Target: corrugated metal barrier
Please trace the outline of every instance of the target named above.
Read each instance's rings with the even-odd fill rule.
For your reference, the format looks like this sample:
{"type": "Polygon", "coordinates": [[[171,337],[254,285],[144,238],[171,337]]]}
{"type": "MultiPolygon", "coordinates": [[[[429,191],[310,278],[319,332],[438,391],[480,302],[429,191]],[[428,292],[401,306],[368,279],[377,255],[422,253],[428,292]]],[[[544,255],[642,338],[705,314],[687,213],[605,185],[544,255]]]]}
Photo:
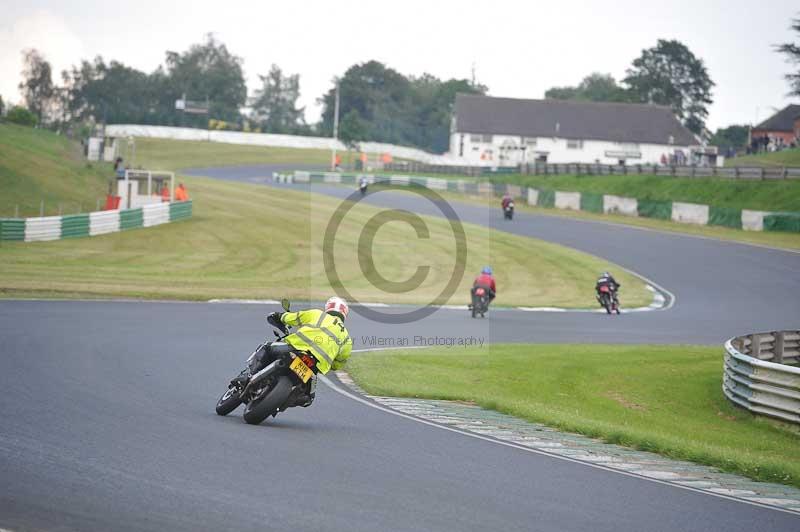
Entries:
{"type": "Polygon", "coordinates": [[[736,404],[756,414],[761,414],[800,424],[800,366],[800,330],[789,330],[754,334],[733,338],[725,343],[723,391],[727,398],[736,404]]]}

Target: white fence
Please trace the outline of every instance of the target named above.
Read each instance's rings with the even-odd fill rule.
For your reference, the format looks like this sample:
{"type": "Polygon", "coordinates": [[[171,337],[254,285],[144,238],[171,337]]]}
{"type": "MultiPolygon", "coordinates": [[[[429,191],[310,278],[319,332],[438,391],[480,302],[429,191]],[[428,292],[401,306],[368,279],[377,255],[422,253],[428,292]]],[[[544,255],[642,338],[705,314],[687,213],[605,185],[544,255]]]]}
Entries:
{"type": "Polygon", "coordinates": [[[723,383],[723,391],[727,398],[736,404],[756,414],[761,414],[800,424],[800,367],[796,367],[800,359],[800,331],[793,330],[764,333],[758,333],[731,339],[725,343],[725,352],[723,383]]]}
{"type": "MultiPolygon", "coordinates": [[[[215,142],[233,144],[278,147],[331,150],[335,149],[343,151],[347,149],[343,143],[328,137],[318,137],[224,131],[158,126],[122,124],[106,126],[107,137],[143,137],[215,142]]],[[[358,147],[366,153],[389,153],[394,157],[431,164],[450,165],[459,164],[459,160],[450,156],[431,154],[415,148],[372,142],[361,142],[358,147]]]]}

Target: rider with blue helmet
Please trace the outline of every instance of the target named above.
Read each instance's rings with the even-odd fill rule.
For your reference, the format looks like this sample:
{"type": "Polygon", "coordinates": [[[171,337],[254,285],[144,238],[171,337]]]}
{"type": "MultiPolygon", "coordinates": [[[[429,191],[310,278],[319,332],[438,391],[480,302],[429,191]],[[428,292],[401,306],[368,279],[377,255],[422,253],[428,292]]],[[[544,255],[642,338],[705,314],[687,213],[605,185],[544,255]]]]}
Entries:
{"type": "Polygon", "coordinates": [[[496,296],[496,285],[491,266],[486,265],[482,270],[479,276],[474,281],[471,293],[474,299],[476,288],[482,288],[488,293],[490,303],[496,296]]]}

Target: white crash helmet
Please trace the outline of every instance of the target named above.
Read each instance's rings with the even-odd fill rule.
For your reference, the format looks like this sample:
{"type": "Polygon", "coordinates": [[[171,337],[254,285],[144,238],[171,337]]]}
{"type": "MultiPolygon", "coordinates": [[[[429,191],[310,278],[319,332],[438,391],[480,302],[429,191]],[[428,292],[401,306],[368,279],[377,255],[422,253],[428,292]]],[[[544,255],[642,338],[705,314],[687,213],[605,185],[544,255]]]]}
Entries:
{"type": "Polygon", "coordinates": [[[343,321],[346,319],[349,312],[349,307],[346,301],[342,298],[334,296],[328,299],[325,305],[324,309],[326,313],[333,313],[339,315],[343,321]]]}

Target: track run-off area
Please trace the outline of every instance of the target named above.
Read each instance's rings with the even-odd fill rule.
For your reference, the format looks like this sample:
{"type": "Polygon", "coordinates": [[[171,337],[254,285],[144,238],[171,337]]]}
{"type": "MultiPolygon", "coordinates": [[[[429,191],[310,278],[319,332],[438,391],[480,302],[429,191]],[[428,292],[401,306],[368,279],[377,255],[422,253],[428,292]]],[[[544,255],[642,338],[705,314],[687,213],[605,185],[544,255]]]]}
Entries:
{"type": "MultiPolygon", "coordinates": [[[[397,530],[446,531],[485,530],[664,531],[795,531],[800,529],[800,516],[540,454],[421,423],[412,416],[391,415],[367,398],[352,396],[333,375],[330,386],[321,386],[311,409],[294,408],[259,426],[247,426],[236,413],[222,419],[213,412],[215,401],[257,343],[271,335],[263,317],[277,306],[264,305],[129,301],[1,301],[0,306],[0,390],[0,528],[12,530],[397,530]]],[[[796,328],[800,310],[800,253],[613,224],[518,212],[513,223],[503,222],[500,210],[455,201],[450,203],[463,221],[557,243],[602,257],[638,274],[668,295],[669,305],[662,310],[610,316],[596,313],[491,311],[485,320],[471,320],[465,310],[443,309],[418,322],[403,325],[372,322],[353,312],[347,323],[357,349],[371,348],[371,338],[407,337],[411,344],[433,338],[475,338],[487,342],[684,344],[720,345],[720,376],[723,340],[747,332],[796,328]]],[[[376,205],[436,216],[439,210],[427,200],[404,193],[382,192],[364,200],[376,205]]],[[[196,174],[264,184],[277,167],[205,169],[196,174]]],[[[342,187],[315,185],[309,191],[345,198],[353,191],[342,187]]],[[[503,285],[512,290],[513,280],[499,280],[501,301],[503,285]]]]}

